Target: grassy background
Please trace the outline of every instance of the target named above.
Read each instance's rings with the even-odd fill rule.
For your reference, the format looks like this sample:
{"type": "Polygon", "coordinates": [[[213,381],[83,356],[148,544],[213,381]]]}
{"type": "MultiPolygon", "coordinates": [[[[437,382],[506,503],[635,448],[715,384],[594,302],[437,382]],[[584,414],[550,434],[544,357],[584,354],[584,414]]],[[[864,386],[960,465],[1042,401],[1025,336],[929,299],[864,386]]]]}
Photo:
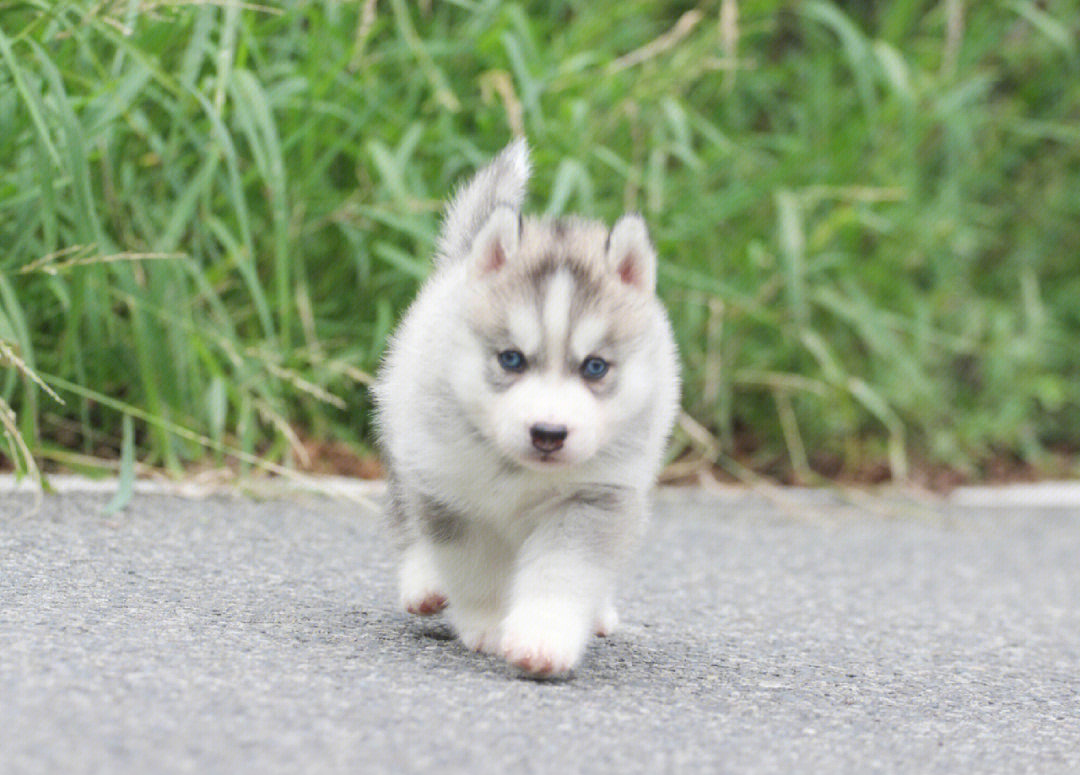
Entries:
{"type": "Polygon", "coordinates": [[[685,420],[676,438],[686,471],[712,462],[802,479],[875,470],[900,478],[928,463],[978,478],[1006,460],[1073,475],[1080,432],[1080,11],[1072,0],[838,2],[766,0],[595,3],[407,2],[24,2],[0,1],[0,408],[9,465],[93,468],[125,447],[146,465],[174,470],[232,460],[302,466],[329,441],[363,452],[371,438],[367,383],[394,322],[426,273],[442,201],[454,184],[513,136],[525,132],[535,149],[532,209],[614,218],[628,207],[645,213],[662,256],[660,288],[672,314],[685,361],[685,420]]]}

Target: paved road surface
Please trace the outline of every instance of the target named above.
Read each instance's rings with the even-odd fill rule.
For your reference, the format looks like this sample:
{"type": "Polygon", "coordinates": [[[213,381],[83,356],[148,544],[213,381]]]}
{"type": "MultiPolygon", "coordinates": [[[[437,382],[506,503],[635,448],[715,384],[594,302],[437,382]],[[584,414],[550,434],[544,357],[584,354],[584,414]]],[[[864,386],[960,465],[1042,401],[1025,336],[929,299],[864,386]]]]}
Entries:
{"type": "Polygon", "coordinates": [[[687,492],[662,498],[648,544],[621,589],[622,630],[613,638],[595,641],[573,680],[553,684],[520,679],[496,660],[463,652],[438,620],[412,620],[395,610],[390,566],[377,521],[350,504],[312,498],[276,501],[138,496],[124,513],[101,516],[105,496],[49,496],[36,514],[21,514],[29,498],[0,494],[0,773],[590,772],[1003,772],[1080,772],[1080,513],[1077,509],[940,508],[887,516],[877,503],[838,509],[826,499],[794,496],[784,509],[752,497],[713,498],[687,492]]]}

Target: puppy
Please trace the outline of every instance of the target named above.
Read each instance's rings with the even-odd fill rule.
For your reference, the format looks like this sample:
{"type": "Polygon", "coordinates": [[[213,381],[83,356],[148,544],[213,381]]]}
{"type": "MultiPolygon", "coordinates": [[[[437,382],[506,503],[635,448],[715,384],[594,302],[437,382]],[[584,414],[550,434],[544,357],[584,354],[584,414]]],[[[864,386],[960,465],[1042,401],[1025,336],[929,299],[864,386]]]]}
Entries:
{"type": "Polygon", "coordinates": [[[401,549],[400,594],[404,609],[421,616],[442,610],[466,648],[498,655],[535,677],[564,675],[577,664],[592,634],[608,635],[618,623],[612,597],[615,574],[642,535],[649,508],[648,500],[680,402],[677,354],[668,318],[655,294],[656,256],[643,219],[635,214],[624,215],[612,226],[576,217],[545,219],[520,213],[531,166],[526,141],[517,139],[457,192],[447,210],[432,272],[392,338],[374,389],[378,434],[390,477],[390,511],[401,549]]]}

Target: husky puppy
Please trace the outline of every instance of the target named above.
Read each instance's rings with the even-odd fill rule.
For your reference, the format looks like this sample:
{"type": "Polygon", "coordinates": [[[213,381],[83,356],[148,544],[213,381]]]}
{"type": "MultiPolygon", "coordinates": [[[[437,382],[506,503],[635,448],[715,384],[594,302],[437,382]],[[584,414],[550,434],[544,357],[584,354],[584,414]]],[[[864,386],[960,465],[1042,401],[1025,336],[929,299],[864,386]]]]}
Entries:
{"type": "Polygon", "coordinates": [[[676,351],[668,319],[655,294],[656,256],[642,218],[625,214],[609,229],[602,223],[576,218],[544,219],[520,214],[531,164],[525,140],[516,140],[457,192],[447,210],[433,271],[392,338],[374,390],[380,441],[390,475],[390,511],[401,546],[400,599],[406,611],[424,616],[443,609],[460,640],[471,649],[498,655],[530,674],[550,677],[568,672],[579,660],[592,634],[609,634],[618,623],[613,603],[614,574],[643,532],[652,487],[677,410],[679,385],[676,351]]]}

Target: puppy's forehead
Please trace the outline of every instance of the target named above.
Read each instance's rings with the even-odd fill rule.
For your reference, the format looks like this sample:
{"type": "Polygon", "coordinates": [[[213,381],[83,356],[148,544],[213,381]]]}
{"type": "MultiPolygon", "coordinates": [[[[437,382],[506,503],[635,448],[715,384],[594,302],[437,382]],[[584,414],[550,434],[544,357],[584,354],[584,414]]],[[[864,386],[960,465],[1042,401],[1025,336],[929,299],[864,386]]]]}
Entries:
{"type": "Polygon", "coordinates": [[[570,335],[569,342],[569,353],[576,360],[582,360],[591,354],[600,354],[610,340],[611,324],[607,319],[599,315],[592,314],[585,316],[576,323],[570,335]]]}
{"type": "Polygon", "coordinates": [[[526,278],[536,287],[546,284],[560,269],[570,273],[576,293],[589,292],[600,293],[600,288],[609,277],[605,252],[608,230],[603,223],[572,217],[551,220],[528,218],[523,221],[521,240],[518,255],[511,269],[517,274],[526,278]]]}
{"type": "Polygon", "coordinates": [[[508,304],[505,310],[505,329],[511,343],[518,347],[528,354],[532,354],[538,351],[542,344],[543,332],[538,310],[534,304],[524,303],[508,304]]]}
{"type": "Polygon", "coordinates": [[[573,305],[577,291],[575,280],[567,270],[563,268],[553,272],[547,282],[545,292],[542,297],[542,321],[548,352],[555,353],[560,350],[574,321],[572,319],[573,305]]]}
{"type": "Polygon", "coordinates": [[[641,333],[648,324],[648,300],[621,282],[615,272],[607,267],[605,251],[608,228],[599,222],[568,218],[551,221],[529,218],[523,222],[521,243],[517,254],[492,277],[486,280],[475,305],[475,319],[492,334],[509,338],[514,345],[526,352],[552,349],[567,350],[575,357],[583,357],[603,343],[629,339],[641,333]]]}

